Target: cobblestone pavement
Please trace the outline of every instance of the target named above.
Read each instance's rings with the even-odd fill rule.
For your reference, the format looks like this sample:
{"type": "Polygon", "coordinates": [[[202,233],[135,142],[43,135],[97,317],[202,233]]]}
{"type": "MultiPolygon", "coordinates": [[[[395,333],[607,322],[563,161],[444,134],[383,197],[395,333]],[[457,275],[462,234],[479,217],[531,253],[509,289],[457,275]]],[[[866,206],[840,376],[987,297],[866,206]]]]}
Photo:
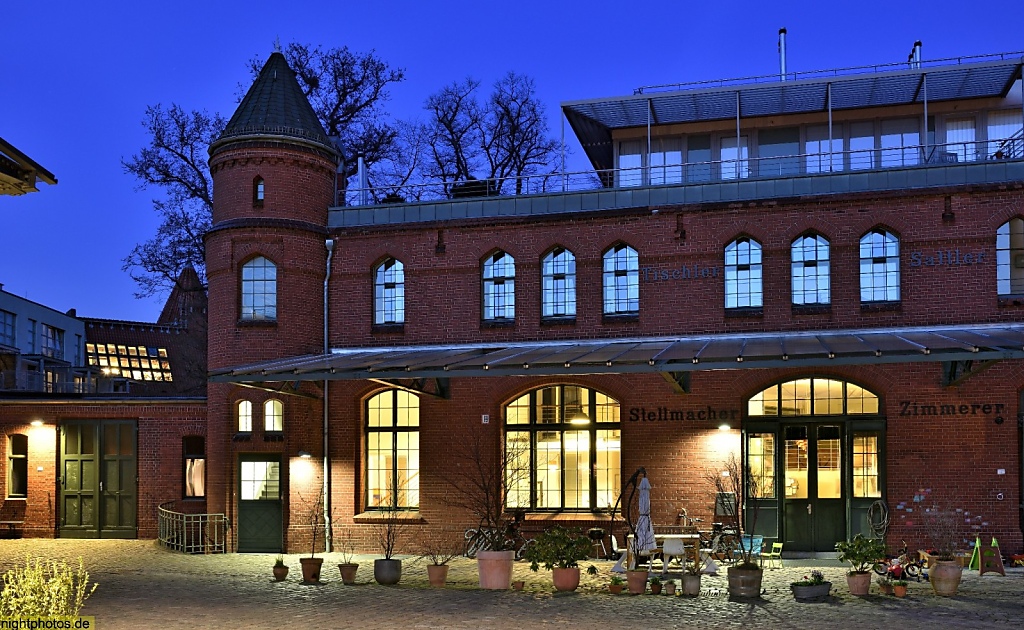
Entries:
{"type": "Polygon", "coordinates": [[[310,586],[300,584],[299,554],[285,556],[291,572],[287,581],[276,584],[271,575],[274,554],[247,554],[187,556],[163,550],[153,541],[0,540],[0,572],[29,556],[77,561],[80,556],[98,587],[82,613],[95,617],[100,630],[156,628],[234,628],[307,627],[520,629],[525,626],[555,625],[573,628],[603,628],[626,625],[641,628],[898,628],[919,626],[941,628],[1020,628],[1023,616],[1024,569],[1008,569],[1006,576],[965,571],[957,598],[936,597],[927,582],[912,583],[906,600],[876,594],[861,599],[848,595],[844,568],[833,561],[820,561],[820,567],[835,586],[827,603],[795,603],[787,585],[811,571],[810,565],[764,570],[763,597],[754,601],[729,601],[725,576],[704,576],[704,594],[698,598],[614,595],[607,592],[611,562],[597,562],[599,576],[586,576],[576,593],[553,594],[549,572],[532,573],[525,563],[517,563],[515,579],[526,580],[524,592],[495,592],[476,589],[476,562],[463,559],[453,561],[447,589],[429,588],[423,561],[406,558],[401,584],[386,588],[372,582],[372,556],[361,556],[357,586],[343,586],[337,568],[338,554],[326,554],[322,585],[310,586]]]}

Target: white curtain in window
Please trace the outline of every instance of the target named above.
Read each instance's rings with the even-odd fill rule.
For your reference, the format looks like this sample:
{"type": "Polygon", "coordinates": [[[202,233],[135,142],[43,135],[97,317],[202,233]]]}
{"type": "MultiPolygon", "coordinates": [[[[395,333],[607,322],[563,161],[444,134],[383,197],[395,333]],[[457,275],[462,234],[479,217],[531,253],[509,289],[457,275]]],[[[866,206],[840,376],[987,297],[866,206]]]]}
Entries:
{"type": "Polygon", "coordinates": [[[988,114],[988,136],[989,142],[988,154],[991,159],[1002,147],[1004,141],[1021,131],[1022,127],[1022,112],[1018,110],[995,111],[988,114]]]}
{"type": "Polygon", "coordinates": [[[618,170],[618,186],[625,187],[641,186],[643,182],[643,142],[639,140],[619,142],[618,170]]]}
{"type": "Polygon", "coordinates": [[[959,162],[977,160],[977,150],[975,142],[975,118],[962,118],[960,119],[950,119],[946,121],[946,152],[955,153],[959,162]]]}

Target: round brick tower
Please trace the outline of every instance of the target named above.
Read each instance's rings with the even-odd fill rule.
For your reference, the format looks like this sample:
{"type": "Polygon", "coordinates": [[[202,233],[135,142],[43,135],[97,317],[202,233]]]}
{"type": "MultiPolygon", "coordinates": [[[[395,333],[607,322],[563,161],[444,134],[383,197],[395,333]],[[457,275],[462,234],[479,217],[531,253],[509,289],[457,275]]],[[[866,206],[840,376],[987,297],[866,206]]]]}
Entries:
{"type": "MultiPolygon", "coordinates": [[[[214,185],[212,226],[205,240],[209,295],[208,368],[215,369],[320,352],[323,347],[323,286],[327,256],[327,211],[332,202],[338,156],[281,52],[272,53],[217,141],[210,146],[210,169],[214,185]]],[[[289,459],[301,450],[319,452],[318,403],[307,398],[279,394],[263,389],[211,383],[208,390],[208,511],[227,513],[229,524],[245,530],[239,518],[239,453],[279,455],[283,514],[289,513],[285,492],[289,459]],[[275,431],[264,415],[264,404],[277,399],[283,406],[283,428],[275,431]],[[251,431],[239,425],[238,404],[242,399],[251,402],[251,431]]],[[[229,542],[236,546],[238,531],[230,531],[229,542]]],[[[273,390],[287,384],[259,384],[273,390]]]]}

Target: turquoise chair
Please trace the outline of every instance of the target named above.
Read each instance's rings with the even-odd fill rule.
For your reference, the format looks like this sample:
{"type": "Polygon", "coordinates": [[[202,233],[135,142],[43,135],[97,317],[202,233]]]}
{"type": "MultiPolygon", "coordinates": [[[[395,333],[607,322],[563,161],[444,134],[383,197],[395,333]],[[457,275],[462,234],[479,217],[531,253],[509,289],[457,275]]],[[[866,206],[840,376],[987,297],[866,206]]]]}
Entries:
{"type": "Polygon", "coordinates": [[[740,546],[733,551],[734,559],[740,559],[748,549],[751,553],[751,558],[756,560],[760,565],[762,558],[762,550],[764,537],[761,535],[742,535],[739,542],[740,546]]]}

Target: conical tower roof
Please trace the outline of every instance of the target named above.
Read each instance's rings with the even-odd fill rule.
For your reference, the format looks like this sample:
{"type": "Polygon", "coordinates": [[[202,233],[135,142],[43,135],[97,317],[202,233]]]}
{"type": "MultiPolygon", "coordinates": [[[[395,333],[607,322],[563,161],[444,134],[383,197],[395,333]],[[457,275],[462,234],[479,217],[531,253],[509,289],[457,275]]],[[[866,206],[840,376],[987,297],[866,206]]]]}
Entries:
{"type": "Polygon", "coordinates": [[[294,73],[281,52],[273,52],[236,110],[219,138],[211,147],[211,154],[228,142],[248,137],[265,137],[288,138],[318,145],[336,154],[336,150],[326,134],[322,125],[299,85],[294,73]]]}

